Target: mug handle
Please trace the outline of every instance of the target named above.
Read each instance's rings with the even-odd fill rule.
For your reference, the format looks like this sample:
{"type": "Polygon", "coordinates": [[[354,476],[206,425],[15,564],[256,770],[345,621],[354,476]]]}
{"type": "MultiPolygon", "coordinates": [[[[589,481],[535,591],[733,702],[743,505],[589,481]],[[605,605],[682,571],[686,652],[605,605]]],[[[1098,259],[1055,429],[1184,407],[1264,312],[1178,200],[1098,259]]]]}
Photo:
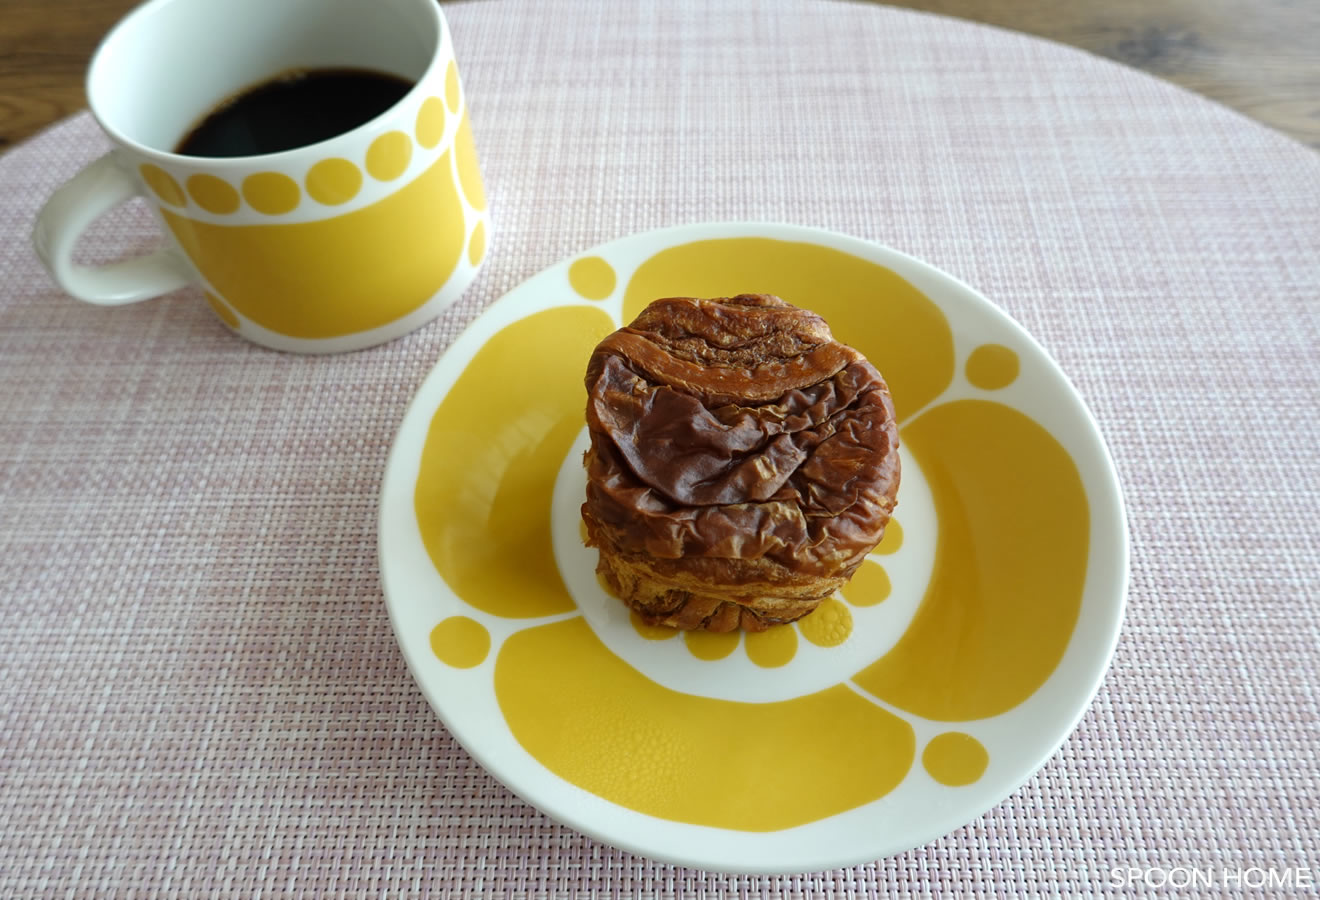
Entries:
{"type": "Polygon", "coordinates": [[[141,193],[136,181],[120,164],[112,150],[88,165],[54,192],[38,215],[32,237],[38,255],[59,286],[78,299],[97,305],[114,306],[140,301],[167,293],[189,284],[194,280],[186,261],[178,250],[168,246],[144,256],[95,267],[73,263],[73,251],[79,237],[100,216],[141,193]]]}

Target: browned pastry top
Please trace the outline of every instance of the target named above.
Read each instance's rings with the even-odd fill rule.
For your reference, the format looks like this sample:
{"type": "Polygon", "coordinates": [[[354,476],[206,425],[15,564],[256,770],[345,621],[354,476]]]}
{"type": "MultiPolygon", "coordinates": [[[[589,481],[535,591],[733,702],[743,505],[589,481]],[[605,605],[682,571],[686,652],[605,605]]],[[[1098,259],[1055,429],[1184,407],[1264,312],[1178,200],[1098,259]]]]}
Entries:
{"type": "Polygon", "coordinates": [[[772,559],[798,574],[834,576],[854,568],[879,540],[892,508],[899,478],[898,439],[892,402],[882,376],[860,353],[834,340],[823,318],[767,294],[714,299],[672,298],[654,301],[629,325],[608,336],[595,350],[587,366],[587,420],[594,452],[588,454],[588,511],[620,551],[664,559],[772,559]]]}

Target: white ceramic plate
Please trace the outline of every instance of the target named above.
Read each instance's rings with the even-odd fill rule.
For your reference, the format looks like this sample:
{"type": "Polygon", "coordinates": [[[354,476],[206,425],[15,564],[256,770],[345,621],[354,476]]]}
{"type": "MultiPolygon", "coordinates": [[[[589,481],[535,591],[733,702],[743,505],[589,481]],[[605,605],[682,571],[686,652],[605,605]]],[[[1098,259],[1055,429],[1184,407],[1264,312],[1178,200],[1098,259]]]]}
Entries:
{"type": "Polygon", "coordinates": [[[629,236],[554,265],[509,293],[475,320],[426,378],[402,422],[387,468],[381,504],[380,553],[384,589],[395,633],[414,677],[446,726],[487,771],[548,815],[605,842],[653,858],[718,872],[810,872],[858,863],[922,845],[972,821],[1013,792],[1056,751],[1091,702],[1112,654],[1125,606],[1128,542],[1119,484],[1096,424],[1060,369],[1023,329],[967,285],[899,252],[839,234],[785,225],[702,224],[629,236]],[[584,370],[594,344],[656,296],[727,296],[745,292],[773,293],[823,314],[839,338],[863,351],[889,380],[900,420],[904,472],[894,526],[849,586],[801,622],[754,636],[680,636],[641,627],[594,579],[595,553],[582,545],[578,511],[584,494],[584,370]]]}

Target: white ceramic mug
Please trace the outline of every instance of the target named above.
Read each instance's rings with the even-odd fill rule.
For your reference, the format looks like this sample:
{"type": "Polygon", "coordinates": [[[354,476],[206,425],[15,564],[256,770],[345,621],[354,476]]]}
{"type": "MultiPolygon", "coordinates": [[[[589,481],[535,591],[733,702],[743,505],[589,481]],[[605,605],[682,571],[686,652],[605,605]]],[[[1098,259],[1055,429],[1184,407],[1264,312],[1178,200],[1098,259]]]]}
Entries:
{"type": "Polygon", "coordinates": [[[220,319],[244,338],[281,350],[316,353],[355,350],[396,338],[433,319],[460,296],[480,268],[490,231],[483,185],[448,27],[436,0],[150,0],[115,26],[95,53],[86,82],[91,110],[115,147],[57,190],[39,216],[33,236],[39,254],[59,286],[77,298],[100,305],[128,304],[196,283],[220,319]],[[225,100],[290,69],[362,68],[400,76],[416,84],[392,107],[364,124],[327,140],[267,155],[220,158],[185,156],[173,151],[193,127],[225,100]],[[153,254],[97,267],[75,264],[72,251],[80,234],[106,211],[140,194],[148,199],[170,241],[153,254]]]}

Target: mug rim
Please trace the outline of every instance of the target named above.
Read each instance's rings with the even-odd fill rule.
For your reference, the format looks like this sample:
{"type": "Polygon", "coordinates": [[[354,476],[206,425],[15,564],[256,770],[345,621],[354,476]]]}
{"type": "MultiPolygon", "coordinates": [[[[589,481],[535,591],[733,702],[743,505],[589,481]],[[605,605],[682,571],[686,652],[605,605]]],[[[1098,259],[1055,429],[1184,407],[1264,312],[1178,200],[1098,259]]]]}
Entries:
{"type": "Polygon", "coordinates": [[[183,154],[150,146],[132,137],[109,121],[98,103],[99,91],[96,85],[104,77],[97,74],[110,48],[142,20],[162,7],[181,2],[197,2],[197,0],[146,0],[118,20],[99,41],[88,65],[84,81],[89,110],[100,127],[114,143],[152,161],[181,166],[205,166],[209,172],[249,168],[256,164],[268,165],[272,162],[286,162],[309,152],[325,153],[329,146],[349,139],[372,126],[414,99],[424,85],[435,76],[443,58],[442,51],[449,42],[448,24],[443,11],[435,0],[413,0],[430,14],[429,19],[435,30],[435,42],[426,67],[403,96],[377,115],[349,130],[315,142],[269,153],[224,157],[206,157],[183,154]]]}

